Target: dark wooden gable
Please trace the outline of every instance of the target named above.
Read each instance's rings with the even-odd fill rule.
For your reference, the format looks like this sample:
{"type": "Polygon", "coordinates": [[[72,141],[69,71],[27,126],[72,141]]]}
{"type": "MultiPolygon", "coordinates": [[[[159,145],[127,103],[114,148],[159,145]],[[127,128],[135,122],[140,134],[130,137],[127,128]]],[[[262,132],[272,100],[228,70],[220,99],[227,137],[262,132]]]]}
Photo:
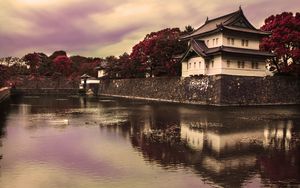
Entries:
{"type": "Polygon", "coordinates": [[[237,21],[233,24],[231,25],[234,26],[239,27],[248,28],[248,26],[243,19],[241,19],[237,21]]]}
{"type": "Polygon", "coordinates": [[[199,56],[195,51],[194,49],[190,49],[189,53],[187,54],[186,59],[190,59],[190,58],[199,56]]]}
{"type": "Polygon", "coordinates": [[[190,59],[190,58],[199,56],[200,57],[205,58],[203,59],[207,58],[207,56],[205,52],[208,49],[204,42],[204,41],[197,40],[197,41],[193,39],[191,40],[190,40],[188,49],[187,50],[183,56],[182,57],[180,61],[181,62],[182,62],[186,59],[190,59]]]}
{"type": "Polygon", "coordinates": [[[246,28],[256,30],[257,30],[248,20],[244,15],[241,9],[240,8],[239,14],[235,16],[235,18],[230,21],[228,21],[230,22],[226,25],[235,27],[246,28]]]}

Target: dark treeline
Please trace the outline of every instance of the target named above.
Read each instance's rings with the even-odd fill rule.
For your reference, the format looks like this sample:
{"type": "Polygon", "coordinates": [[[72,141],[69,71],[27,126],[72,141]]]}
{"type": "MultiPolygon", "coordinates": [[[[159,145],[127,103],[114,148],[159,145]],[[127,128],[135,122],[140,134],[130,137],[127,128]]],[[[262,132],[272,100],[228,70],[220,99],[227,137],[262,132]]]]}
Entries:
{"type": "Polygon", "coordinates": [[[69,57],[65,51],[55,51],[52,55],[48,56],[46,54],[36,52],[27,54],[17,61],[10,61],[11,58],[4,59],[5,64],[0,65],[1,74],[0,77],[0,85],[15,84],[16,77],[22,75],[26,75],[36,79],[47,76],[55,78],[60,77],[65,77],[69,79],[79,79],[81,75],[86,74],[95,77],[97,76],[97,68],[104,69],[106,74],[105,78],[133,78],[149,76],[179,76],[181,72],[181,68],[178,59],[173,58],[183,53],[187,46],[186,42],[179,41],[179,37],[184,34],[193,30],[192,26],[187,26],[185,31],[181,32],[179,28],[168,28],[157,32],[153,32],[145,36],[145,38],[133,47],[131,54],[125,53],[117,57],[113,56],[109,56],[105,58],[95,58],[79,56],[71,56],[69,57]]]}

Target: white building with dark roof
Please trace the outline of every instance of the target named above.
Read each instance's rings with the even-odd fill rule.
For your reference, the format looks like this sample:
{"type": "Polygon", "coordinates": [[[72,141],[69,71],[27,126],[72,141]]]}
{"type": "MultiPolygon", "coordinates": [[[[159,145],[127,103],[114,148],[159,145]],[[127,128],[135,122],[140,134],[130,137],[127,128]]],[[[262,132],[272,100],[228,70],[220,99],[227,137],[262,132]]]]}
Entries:
{"type": "Polygon", "coordinates": [[[186,77],[200,75],[225,75],[248,76],[255,76],[262,77],[266,76],[266,59],[273,56],[273,54],[259,50],[260,39],[271,34],[257,29],[246,19],[241,7],[238,11],[210,20],[207,18],[206,22],[200,27],[191,33],[182,37],[181,40],[188,40],[189,45],[187,50],[181,59],[182,67],[182,77],[186,77]]]}

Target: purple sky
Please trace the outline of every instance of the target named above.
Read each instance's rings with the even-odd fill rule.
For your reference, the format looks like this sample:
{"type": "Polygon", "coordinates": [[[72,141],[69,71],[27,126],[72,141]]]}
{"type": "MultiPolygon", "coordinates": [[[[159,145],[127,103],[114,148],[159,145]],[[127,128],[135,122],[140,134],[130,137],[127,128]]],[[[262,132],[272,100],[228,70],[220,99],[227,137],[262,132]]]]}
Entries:
{"type": "Polygon", "coordinates": [[[280,13],[284,11],[299,12],[300,0],[253,0],[249,1],[241,0],[233,0],[229,1],[219,0],[212,0],[208,1],[200,0],[170,0],[166,1],[160,0],[150,0],[146,1],[134,0],[51,0],[0,0],[0,57],[13,56],[17,56],[21,57],[27,53],[32,52],[43,52],[49,54],[56,50],[65,50],[71,55],[77,54],[86,56],[103,57],[110,55],[120,55],[124,52],[130,52],[133,45],[142,39],[147,33],[170,27],[179,27],[182,29],[187,25],[191,25],[196,28],[202,25],[207,16],[212,18],[238,10],[238,7],[241,5],[246,16],[258,29],[263,23],[264,19],[270,15],[280,13]]]}

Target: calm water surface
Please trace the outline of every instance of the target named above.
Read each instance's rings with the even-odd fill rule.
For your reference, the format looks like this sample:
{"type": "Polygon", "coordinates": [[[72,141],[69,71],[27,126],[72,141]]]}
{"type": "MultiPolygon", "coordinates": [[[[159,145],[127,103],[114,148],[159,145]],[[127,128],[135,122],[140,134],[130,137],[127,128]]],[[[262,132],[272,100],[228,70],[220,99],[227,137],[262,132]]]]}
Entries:
{"type": "Polygon", "coordinates": [[[66,187],[76,188],[103,187],[131,187],[231,187],[280,187],[285,186],[296,187],[300,186],[300,106],[270,107],[218,108],[167,104],[147,104],[143,102],[124,101],[108,98],[50,97],[37,97],[27,96],[5,105],[1,104],[0,117],[0,184],[0,188],[43,188],[66,187]],[[159,132],[162,134],[171,127],[181,127],[174,135],[177,139],[162,138],[158,140],[151,139],[143,133],[159,132]]]}

